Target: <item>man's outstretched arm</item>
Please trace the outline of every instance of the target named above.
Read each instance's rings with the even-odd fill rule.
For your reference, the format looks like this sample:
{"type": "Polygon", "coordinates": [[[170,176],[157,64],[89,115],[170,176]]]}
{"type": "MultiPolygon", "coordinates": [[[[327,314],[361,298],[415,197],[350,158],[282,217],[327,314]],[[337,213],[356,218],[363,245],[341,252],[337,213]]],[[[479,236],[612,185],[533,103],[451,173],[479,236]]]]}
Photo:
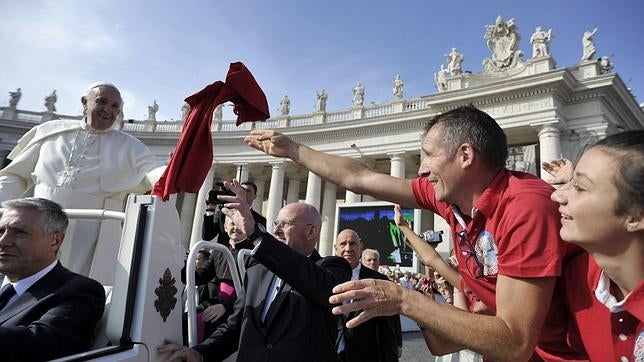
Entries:
{"type": "Polygon", "coordinates": [[[367,279],[347,282],[334,288],[335,295],[330,298],[332,305],[354,300],[349,304],[340,305],[332,309],[334,314],[347,313],[351,311],[363,310],[359,315],[347,323],[347,327],[352,328],[373,317],[400,313],[415,320],[428,331],[450,343],[475,351],[492,360],[509,361],[528,360],[534,352],[551,300],[556,277],[534,278],[516,278],[500,275],[497,284],[497,312],[495,316],[490,316],[467,313],[450,305],[436,303],[433,299],[419,293],[407,289],[388,281],[367,279]]]}
{"type": "Polygon", "coordinates": [[[355,159],[327,154],[298,143],[287,136],[278,132],[269,130],[255,130],[244,139],[248,145],[271,156],[288,158],[292,160],[328,181],[359,194],[368,194],[378,199],[398,203],[404,206],[419,208],[412,191],[411,181],[376,172],[355,159]]]}

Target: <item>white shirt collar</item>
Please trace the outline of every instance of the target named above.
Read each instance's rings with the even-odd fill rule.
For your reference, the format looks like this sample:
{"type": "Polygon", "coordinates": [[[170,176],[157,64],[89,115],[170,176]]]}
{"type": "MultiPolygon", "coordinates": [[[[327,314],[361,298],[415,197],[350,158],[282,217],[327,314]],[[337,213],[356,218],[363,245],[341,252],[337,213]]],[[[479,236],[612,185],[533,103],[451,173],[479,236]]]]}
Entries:
{"type": "Polygon", "coordinates": [[[28,289],[56,266],[59,260],[54,260],[51,264],[46,267],[38,272],[26,278],[20,280],[12,284],[6,276],[5,277],[2,286],[11,283],[16,291],[16,295],[12,300],[16,298],[25,293],[28,289]]]}
{"type": "Polygon", "coordinates": [[[623,309],[622,307],[630,295],[631,293],[625,296],[625,297],[622,301],[618,302],[616,298],[611,294],[610,289],[610,279],[606,276],[603,270],[600,275],[599,280],[597,286],[595,290],[595,296],[599,302],[606,306],[613,313],[621,312],[623,309]]]}
{"type": "Polygon", "coordinates": [[[361,264],[360,261],[356,267],[352,269],[352,276],[351,280],[359,280],[359,276],[361,268],[361,264]]]}

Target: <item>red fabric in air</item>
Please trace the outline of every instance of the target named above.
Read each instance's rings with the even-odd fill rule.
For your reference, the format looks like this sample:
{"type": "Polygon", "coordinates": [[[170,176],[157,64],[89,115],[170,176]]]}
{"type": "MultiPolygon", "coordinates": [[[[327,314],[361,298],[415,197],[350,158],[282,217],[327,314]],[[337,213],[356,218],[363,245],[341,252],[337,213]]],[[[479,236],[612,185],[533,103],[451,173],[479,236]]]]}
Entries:
{"type": "Polygon", "coordinates": [[[211,123],[212,115],[216,107],[225,102],[230,101],[234,103],[234,113],[238,116],[236,125],[246,122],[265,120],[270,117],[266,96],[250,72],[242,62],[231,63],[225,82],[217,81],[185,99],[190,106],[190,110],[175,148],[165,171],[152,190],[152,195],[161,196],[164,201],[168,201],[169,195],[181,191],[196,193],[203,183],[212,164],[213,154],[211,131],[211,123]]]}

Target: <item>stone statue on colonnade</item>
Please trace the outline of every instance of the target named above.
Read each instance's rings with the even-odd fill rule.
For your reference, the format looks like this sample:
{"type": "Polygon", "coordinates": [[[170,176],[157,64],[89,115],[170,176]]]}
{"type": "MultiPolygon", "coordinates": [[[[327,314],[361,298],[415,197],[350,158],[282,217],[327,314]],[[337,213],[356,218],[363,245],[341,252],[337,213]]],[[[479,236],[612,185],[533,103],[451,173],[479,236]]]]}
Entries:
{"type": "Polygon", "coordinates": [[[486,58],[483,62],[484,67],[483,72],[485,73],[506,71],[515,67],[520,63],[520,59],[524,54],[518,47],[520,37],[517,31],[518,29],[513,17],[506,22],[499,14],[494,25],[485,25],[486,30],[484,36],[488,47],[492,52],[492,58],[486,58]]]}
{"type": "Polygon", "coordinates": [[[51,112],[52,113],[56,111],[55,102],[56,104],[57,100],[56,90],[52,90],[54,91],[49,95],[45,97],[45,104],[44,104],[47,110],[47,112],[51,112]]]}
{"type": "Polygon", "coordinates": [[[364,87],[359,81],[353,89],[353,106],[363,106],[364,100],[364,87]]]}
{"type": "Polygon", "coordinates": [[[317,96],[316,109],[317,112],[325,112],[326,110],[326,104],[328,97],[328,96],[324,89],[320,90],[322,91],[317,92],[317,96]]]}
{"type": "Polygon", "coordinates": [[[549,50],[549,44],[551,40],[552,36],[552,28],[545,32],[539,25],[535,30],[530,39],[533,48],[533,52],[532,57],[534,58],[541,57],[545,57],[550,55],[549,50]]]}
{"type": "Polygon", "coordinates": [[[404,87],[404,83],[401,78],[399,74],[397,74],[396,77],[393,82],[392,88],[392,92],[395,98],[398,99],[402,99],[403,97],[404,87]]]}

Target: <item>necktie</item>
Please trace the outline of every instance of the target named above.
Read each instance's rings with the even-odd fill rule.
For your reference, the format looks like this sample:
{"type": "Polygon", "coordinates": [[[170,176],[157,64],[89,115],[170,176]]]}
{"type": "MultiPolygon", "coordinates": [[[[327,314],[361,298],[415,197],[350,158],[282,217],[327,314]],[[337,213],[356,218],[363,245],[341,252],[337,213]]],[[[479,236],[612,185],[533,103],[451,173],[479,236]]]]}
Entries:
{"type": "Polygon", "coordinates": [[[272,281],[272,286],[269,290],[266,297],[264,307],[261,316],[261,320],[264,321],[272,303],[277,296],[282,283],[282,281],[279,277],[275,276],[272,281]]]}
{"type": "Polygon", "coordinates": [[[5,307],[7,303],[16,293],[16,292],[12,284],[8,283],[10,284],[5,285],[0,292],[0,310],[1,310],[5,307]]]}

